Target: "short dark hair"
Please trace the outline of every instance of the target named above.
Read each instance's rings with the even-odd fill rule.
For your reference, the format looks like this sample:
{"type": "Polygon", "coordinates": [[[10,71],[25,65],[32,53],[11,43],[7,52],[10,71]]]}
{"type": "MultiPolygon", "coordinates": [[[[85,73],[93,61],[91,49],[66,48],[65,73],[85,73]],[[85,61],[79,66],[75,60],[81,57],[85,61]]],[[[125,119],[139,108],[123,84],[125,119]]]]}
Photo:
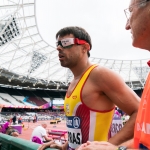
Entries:
{"type": "Polygon", "coordinates": [[[6,134],[7,134],[11,136],[12,136],[13,132],[15,132],[19,133],[19,131],[15,129],[14,129],[11,127],[10,127],[6,130],[6,134]]]}
{"type": "MultiPolygon", "coordinates": [[[[73,34],[75,38],[78,38],[84,40],[88,43],[89,43],[90,47],[90,51],[92,47],[92,45],[91,38],[89,34],[88,34],[86,30],[80,27],[74,26],[69,26],[71,27],[66,27],[59,30],[56,34],[56,38],[57,40],[58,36],[62,37],[66,35],[73,34]]],[[[87,54],[89,58],[90,56],[90,54],[88,50],[87,54]]]]}

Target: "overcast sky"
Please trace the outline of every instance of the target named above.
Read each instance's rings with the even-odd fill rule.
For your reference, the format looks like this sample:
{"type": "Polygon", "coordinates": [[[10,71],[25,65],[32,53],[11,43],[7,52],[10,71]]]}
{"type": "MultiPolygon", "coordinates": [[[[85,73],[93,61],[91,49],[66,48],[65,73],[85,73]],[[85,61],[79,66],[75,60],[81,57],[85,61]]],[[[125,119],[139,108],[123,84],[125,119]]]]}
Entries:
{"type": "Polygon", "coordinates": [[[92,44],[93,46],[90,52],[92,57],[102,58],[115,59],[131,60],[149,58],[150,55],[148,51],[139,49],[132,47],[132,41],[130,31],[125,31],[126,18],[124,13],[124,9],[128,7],[130,0],[36,0],[36,10],[37,24],[41,35],[46,42],[55,47],[55,41],[56,43],[55,36],[56,32],[62,28],[68,26],[79,26],[85,28],[90,35],[92,39],[92,44]]]}

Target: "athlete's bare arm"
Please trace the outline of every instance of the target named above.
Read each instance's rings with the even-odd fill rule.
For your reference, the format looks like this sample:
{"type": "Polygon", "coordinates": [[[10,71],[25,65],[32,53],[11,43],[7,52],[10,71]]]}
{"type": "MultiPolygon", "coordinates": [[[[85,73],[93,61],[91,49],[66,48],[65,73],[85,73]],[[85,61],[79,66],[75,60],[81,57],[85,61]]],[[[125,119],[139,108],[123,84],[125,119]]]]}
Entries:
{"type": "Polygon", "coordinates": [[[118,145],[132,138],[133,136],[134,130],[134,126],[137,113],[140,99],[134,91],[127,86],[123,80],[118,74],[111,70],[103,67],[96,67],[92,72],[87,83],[88,87],[92,87],[89,89],[85,88],[85,90],[83,90],[83,95],[85,99],[85,104],[86,104],[90,107],[96,108],[98,110],[109,110],[113,108],[114,104],[116,105],[122,110],[130,116],[129,120],[122,129],[122,130],[118,132],[115,136],[109,139],[109,142],[115,145],[118,145]],[[89,90],[93,91],[91,93],[92,96],[87,96],[85,93],[89,90]],[[99,95],[96,94],[99,92],[99,95]],[[92,100],[91,104],[90,100],[92,100]],[[93,100],[96,99],[95,101],[93,100]]]}
{"type": "Polygon", "coordinates": [[[55,148],[59,150],[67,150],[68,145],[68,141],[61,145],[60,145],[56,143],[54,142],[56,141],[52,141],[45,143],[41,144],[37,150],[45,150],[47,148],[55,148]]]}
{"type": "Polygon", "coordinates": [[[124,146],[128,148],[129,149],[134,149],[134,144],[133,139],[130,140],[125,142],[119,145],[120,146],[124,146]]]}
{"type": "Polygon", "coordinates": [[[128,141],[124,143],[122,143],[122,144],[117,146],[109,143],[110,142],[102,141],[101,142],[95,141],[90,142],[92,141],[88,141],[80,146],[75,150],[91,150],[95,149],[102,150],[113,150],[118,149],[119,146],[124,146],[128,148],[126,149],[134,149],[133,144],[133,139],[128,141]]]}

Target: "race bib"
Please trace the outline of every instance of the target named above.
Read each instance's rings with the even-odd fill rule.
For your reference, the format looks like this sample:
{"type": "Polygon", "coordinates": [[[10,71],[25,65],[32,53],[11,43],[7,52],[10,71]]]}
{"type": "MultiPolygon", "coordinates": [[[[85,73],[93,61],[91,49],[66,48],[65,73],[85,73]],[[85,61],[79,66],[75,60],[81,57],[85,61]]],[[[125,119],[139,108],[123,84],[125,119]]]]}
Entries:
{"type": "Polygon", "coordinates": [[[79,117],[73,116],[70,117],[66,116],[66,123],[68,130],[68,135],[69,149],[74,149],[78,147],[78,146],[82,144],[82,140],[81,127],[80,128],[81,124],[80,126],[81,121],[79,117]]]}
{"type": "Polygon", "coordinates": [[[121,119],[119,118],[113,118],[112,124],[111,127],[111,137],[112,137],[116,134],[122,129],[123,125],[123,123],[121,119]]]}

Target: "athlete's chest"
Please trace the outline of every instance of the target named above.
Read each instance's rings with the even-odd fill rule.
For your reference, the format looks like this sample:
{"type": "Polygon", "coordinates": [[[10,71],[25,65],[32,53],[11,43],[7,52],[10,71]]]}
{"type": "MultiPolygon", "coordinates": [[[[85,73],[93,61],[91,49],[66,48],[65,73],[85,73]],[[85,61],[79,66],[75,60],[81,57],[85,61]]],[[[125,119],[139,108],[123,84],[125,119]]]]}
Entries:
{"type": "Polygon", "coordinates": [[[77,87],[78,85],[79,79],[77,80],[73,80],[69,86],[67,91],[67,95],[68,97],[71,96],[74,91],[77,87]]]}

